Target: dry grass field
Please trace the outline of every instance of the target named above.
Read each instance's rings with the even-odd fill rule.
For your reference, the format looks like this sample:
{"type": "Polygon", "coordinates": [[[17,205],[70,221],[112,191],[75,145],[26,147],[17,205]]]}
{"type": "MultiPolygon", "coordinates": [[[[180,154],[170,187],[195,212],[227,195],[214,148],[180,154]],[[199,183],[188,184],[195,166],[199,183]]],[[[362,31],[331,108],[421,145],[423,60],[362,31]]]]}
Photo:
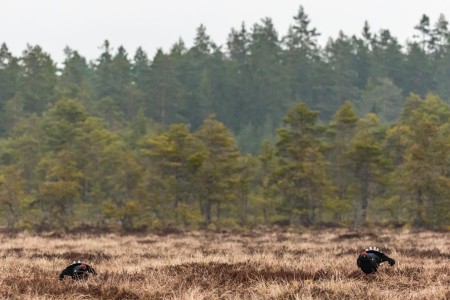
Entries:
{"type": "Polygon", "coordinates": [[[218,234],[197,232],[162,236],[154,235],[123,236],[119,235],[59,235],[36,236],[22,233],[15,236],[0,235],[0,298],[5,299],[450,299],[450,233],[395,231],[383,230],[365,234],[341,229],[331,230],[296,232],[253,232],[245,234],[218,234]],[[398,262],[394,267],[382,265],[377,274],[366,276],[356,267],[356,259],[360,251],[367,246],[378,246],[398,262]],[[97,270],[98,275],[83,281],[74,281],[68,277],[63,281],[58,280],[59,272],[73,261],[83,258],[97,270]]]}

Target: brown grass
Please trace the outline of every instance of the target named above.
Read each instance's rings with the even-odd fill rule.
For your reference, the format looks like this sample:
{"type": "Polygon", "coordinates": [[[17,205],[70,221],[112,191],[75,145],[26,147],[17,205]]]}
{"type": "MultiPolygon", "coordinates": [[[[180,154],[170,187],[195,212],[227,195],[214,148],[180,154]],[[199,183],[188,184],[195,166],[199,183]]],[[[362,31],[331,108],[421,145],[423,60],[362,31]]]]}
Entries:
{"type": "Polygon", "coordinates": [[[296,232],[253,232],[246,234],[215,234],[198,232],[163,236],[152,235],[124,236],[111,234],[99,236],[88,235],[54,236],[33,236],[25,233],[12,237],[0,234],[0,298],[19,299],[355,299],[450,299],[450,233],[394,231],[377,231],[377,235],[339,229],[335,230],[296,232]],[[369,246],[378,246],[398,262],[395,267],[382,266],[377,274],[366,276],[356,266],[356,259],[360,250],[369,246]],[[82,282],[75,282],[67,277],[62,283],[58,279],[59,272],[74,259],[88,261],[100,274],[82,282]]]}

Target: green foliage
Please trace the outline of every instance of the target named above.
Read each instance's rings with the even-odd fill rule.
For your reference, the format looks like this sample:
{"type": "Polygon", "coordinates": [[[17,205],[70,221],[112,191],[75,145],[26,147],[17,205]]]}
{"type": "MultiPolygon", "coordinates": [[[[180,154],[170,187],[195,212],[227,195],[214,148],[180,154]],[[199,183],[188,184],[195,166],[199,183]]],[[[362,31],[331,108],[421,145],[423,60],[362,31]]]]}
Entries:
{"type": "Polygon", "coordinates": [[[335,114],[333,119],[330,123],[328,131],[329,136],[330,150],[328,156],[331,163],[330,170],[332,175],[331,177],[336,189],[333,197],[327,200],[325,204],[326,209],[332,214],[331,221],[337,223],[348,223],[352,219],[351,210],[354,196],[354,192],[351,186],[355,179],[355,175],[353,171],[353,165],[348,155],[351,146],[351,142],[354,137],[359,119],[351,103],[346,101],[335,114]]]}
{"type": "Polygon", "coordinates": [[[213,114],[205,120],[200,128],[195,132],[195,136],[199,139],[205,151],[202,155],[203,160],[199,169],[195,177],[194,185],[196,196],[199,202],[204,218],[204,222],[207,227],[214,221],[218,230],[221,226],[221,217],[228,217],[232,212],[232,207],[231,203],[236,200],[235,186],[237,185],[239,173],[238,164],[239,151],[235,140],[230,131],[220,122],[216,120],[213,114]],[[213,208],[216,212],[213,220],[213,208]]]}
{"type": "Polygon", "coordinates": [[[348,153],[348,156],[352,164],[352,168],[354,171],[354,179],[352,185],[355,195],[355,215],[357,216],[354,221],[356,225],[361,225],[366,223],[367,217],[367,210],[370,200],[377,194],[377,190],[383,185],[382,168],[385,162],[382,156],[381,140],[377,136],[378,118],[373,114],[368,114],[365,119],[361,120],[354,137],[351,142],[351,146],[348,153]]]}
{"type": "Polygon", "coordinates": [[[43,179],[38,184],[36,199],[37,203],[43,213],[39,226],[45,229],[57,227],[58,228],[66,229],[71,225],[74,220],[72,218],[74,207],[77,203],[79,199],[81,187],[78,180],[82,175],[77,169],[74,153],[66,150],[62,150],[55,154],[51,154],[47,157],[41,159],[37,168],[43,179]]]}
{"type": "Polygon", "coordinates": [[[320,137],[322,130],[316,123],[319,112],[311,111],[303,103],[299,103],[290,111],[283,120],[286,127],[278,129],[279,139],[277,146],[277,153],[278,163],[274,173],[274,179],[284,200],[282,211],[291,211],[291,218],[305,224],[312,224],[319,220],[319,215],[325,201],[329,195],[331,188],[331,184],[327,175],[328,165],[323,154],[325,149],[320,137]]]}
{"type": "Polygon", "coordinates": [[[49,149],[52,149],[56,151],[71,147],[78,136],[82,134],[79,130],[80,128],[80,124],[87,118],[82,104],[74,100],[61,100],[57,102],[55,107],[49,110],[44,119],[43,128],[46,143],[49,149]]]}
{"type": "Polygon", "coordinates": [[[362,102],[358,105],[360,111],[364,114],[373,113],[383,117],[382,121],[389,122],[393,122],[398,119],[399,116],[403,107],[403,100],[402,91],[389,79],[385,78],[378,80],[375,84],[373,81],[369,81],[368,85],[362,94],[362,102]]]}
{"type": "Polygon", "coordinates": [[[404,160],[399,167],[399,174],[402,178],[402,183],[396,182],[400,187],[406,201],[412,205],[409,216],[417,226],[442,224],[449,213],[448,205],[449,185],[449,180],[447,168],[450,146],[447,140],[449,128],[448,124],[450,108],[434,95],[429,95],[423,100],[413,95],[409,98],[409,103],[416,103],[415,108],[410,110],[409,116],[405,117],[404,124],[410,128],[410,136],[411,142],[406,145],[404,152],[404,160]]]}
{"type": "Polygon", "coordinates": [[[168,55],[164,54],[161,49],[157,51],[149,71],[149,88],[148,100],[146,104],[148,113],[154,120],[164,125],[170,124],[177,120],[180,107],[179,98],[181,93],[180,86],[176,77],[175,69],[175,65],[172,58],[168,55]]]}
{"type": "Polygon", "coordinates": [[[27,112],[36,112],[40,113],[47,109],[49,104],[55,100],[55,87],[57,82],[56,67],[49,54],[45,53],[40,46],[28,46],[26,50],[23,53],[22,61],[23,67],[19,77],[18,93],[23,97],[24,110],[27,112]]]}
{"type": "Polygon", "coordinates": [[[16,168],[12,166],[5,168],[5,169],[0,176],[0,211],[2,215],[2,218],[6,220],[8,230],[9,229],[14,229],[18,223],[21,218],[22,204],[25,200],[24,181],[20,174],[16,168]]]}
{"type": "Polygon", "coordinates": [[[4,42],[0,47],[0,121],[0,134],[4,134],[8,129],[8,119],[12,113],[11,108],[7,109],[7,102],[11,103],[14,96],[18,87],[18,79],[21,71],[18,58],[14,57],[4,42]]]}
{"type": "Polygon", "coordinates": [[[420,35],[402,46],[387,28],[373,33],[368,23],[364,24],[361,36],[349,36],[342,32],[322,48],[317,41],[318,34],[304,8],[300,6],[285,36],[279,35],[271,19],[267,17],[247,28],[243,23],[238,30],[232,28],[225,49],[213,42],[202,24],[197,30],[193,45],[190,49],[179,39],[167,53],[159,49],[151,60],[141,47],[131,59],[123,46],[114,49],[108,41],[103,42],[101,55],[90,63],[75,50],[66,47],[64,60],[60,69],[40,46],[29,46],[16,58],[4,43],[0,47],[0,222],[10,228],[49,229],[71,229],[78,226],[132,230],[144,227],[161,230],[205,227],[216,230],[244,230],[250,227],[275,224],[314,225],[322,222],[344,225],[370,223],[425,226],[448,229],[450,189],[449,98],[450,41],[447,21],[442,14],[434,23],[425,14],[416,27],[420,35]],[[367,116],[361,119],[356,112],[367,116]]]}
{"type": "Polygon", "coordinates": [[[192,189],[195,174],[203,162],[204,156],[204,150],[197,139],[191,134],[187,126],[183,124],[173,124],[168,131],[162,134],[148,139],[142,152],[144,156],[148,158],[145,170],[146,185],[148,188],[149,200],[146,204],[147,210],[151,211],[158,206],[158,211],[156,217],[164,227],[177,226],[194,226],[198,224],[199,218],[199,212],[194,209],[196,202],[194,197],[195,193],[192,189]],[[191,211],[187,211],[187,207],[191,208],[191,211]]]}
{"type": "Polygon", "coordinates": [[[78,52],[67,47],[64,51],[66,56],[66,57],[63,63],[64,67],[59,81],[57,87],[57,92],[60,98],[78,99],[85,105],[92,105],[92,98],[93,90],[92,83],[90,79],[92,71],[88,65],[85,58],[81,56],[78,52]]]}

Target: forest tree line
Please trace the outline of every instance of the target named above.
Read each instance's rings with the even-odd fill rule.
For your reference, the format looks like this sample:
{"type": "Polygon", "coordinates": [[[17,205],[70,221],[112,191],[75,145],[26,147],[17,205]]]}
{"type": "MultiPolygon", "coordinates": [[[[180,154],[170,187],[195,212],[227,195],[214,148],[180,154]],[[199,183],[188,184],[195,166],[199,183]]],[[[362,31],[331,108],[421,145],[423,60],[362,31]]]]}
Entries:
{"type": "Polygon", "coordinates": [[[249,29],[245,25],[231,30],[226,46],[218,46],[210,39],[204,26],[199,27],[192,47],[188,49],[181,39],[166,53],[160,49],[151,60],[141,47],[131,58],[123,46],[114,51],[106,40],[99,58],[89,62],[74,49],[65,48],[66,58],[60,68],[40,46],[28,46],[19,57],[14,56],[3,42],[0,52],[0,223],[10,229],[50,230],[58,228],[67,230],[82,226],[104,229],[136,229],[199,228],[240,230],[262,225],[286,224],[309,226],[322,224],[351,226],[369,223],[450,229],[450,106],[450,32],[443,14],[434,23],[424,14],[416,27],[418,36],[402,45],[386,30],[371,32],[369,24],[364,25],[361,36],[347,36],[342,32],[323,47],[317,43],[318,31],[312,27],[304,9],[300,7],[287,34],[280,38],[269,17],[249,29]]]}

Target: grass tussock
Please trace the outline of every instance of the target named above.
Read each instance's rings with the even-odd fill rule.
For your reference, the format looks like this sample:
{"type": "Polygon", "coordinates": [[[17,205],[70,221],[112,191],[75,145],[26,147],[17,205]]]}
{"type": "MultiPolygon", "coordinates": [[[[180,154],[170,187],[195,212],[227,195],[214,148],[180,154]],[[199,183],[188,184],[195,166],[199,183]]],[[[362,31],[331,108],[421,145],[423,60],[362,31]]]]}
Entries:
{"type": "Polygon", "coordinates": [[[111,234],[100,235],[35,236],[23,233],[12,236],[0,235],[0,298],[15,299],[357,299],[450,299],[450,258],[448,250],[450,245],[450,233],[432,232],[382,231],[376,234],[343,230],[326,230],[301,232],[252,232],[245,234],[216,234],[196,232],[185,234],[123,236],[111,234]],[[356,259],[359,252],[369,246],[378,246],[398,262],[394,267],[381,266],[377,274],[366,276],[356,266],[356,259]],[[68,277],[61,283],[58,279],[59,272],[74,260],[83,260],[91,264],[99,274],[82,282],[74,282],[68,277]]]}

